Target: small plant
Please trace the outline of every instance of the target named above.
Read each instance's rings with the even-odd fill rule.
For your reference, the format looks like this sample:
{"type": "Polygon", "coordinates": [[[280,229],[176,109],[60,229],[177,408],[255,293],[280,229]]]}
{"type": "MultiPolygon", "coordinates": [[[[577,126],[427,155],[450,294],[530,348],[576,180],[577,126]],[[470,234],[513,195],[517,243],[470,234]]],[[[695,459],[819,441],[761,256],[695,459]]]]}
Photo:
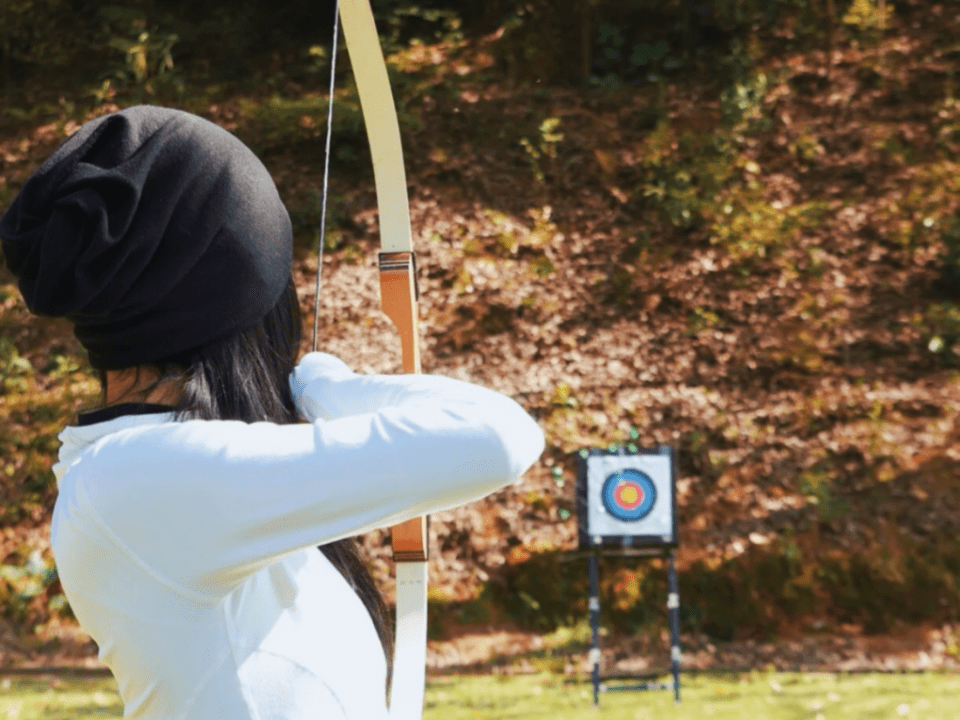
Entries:
{"type": "Polygon", "coordinates": [[[788,214],[774,207],[757,193],[749,192],[732,193],[728,200],[720,209],[720,213],[713,216],[711,242],[722,248],[733,258],[738,261],[765,258],[789,239],[792,234],[788,214]]]}
{"type": "Polygon", "coordinates": [[[843,19],[843,23],[861,32],[876,30],[882,31],[889,25],[889,21],[895,11],[892,4],[883,0],[853,0],[843,19]]]}
{"type": "Polygon", "coordinates": [[[592,69],[594,73],[590,79],[591,84],[600,86],[609,90],[618,90],[626,83],[639,84],[643,82],[662,83],[665,74],[683,67],[683,60],[679,57],[670,54],[671,48],[670,44],[663,40],[652,42],[641,41],[631,44],[624,35],[621,27],[610,22],[603,22],[598,25],[596,44],[597,52],[592,59],[592,69]]]}
{"type": "MultiPolygon", "coordinates": [[[[52,561],[44,559],[39,551],[34,551],[23,564],[0,564],[0,607],[5,615],[22,621],[29,615],[35,598],[46,595],[58,577],[56,569],[52,561]]],[[[65,596],[61,593],[57,593],[45,600],[47,612],[68,612],[68,606],[65,596]]]]}
{"type": "Polygon", "coordinates": [[[690,334],[695,335],[715,327],[719,324],[720,320],[719,316],[715,313],[702,307],[698,307],[688,316],[687,323],[687,327],[690,334]]]}
{"type": "Polygon", "coordinates": [[[94,91],[94,96],[103,103],[110,95],[111,85],[115,82],[123,86],[130,86],[152,95],[157,91],[156,84],[162,84],[174,87],[178,92],[183,93],[183,81],[174,72],[172,49],[179,39],[176,34],[147,29],[147,19],[140,11],[118,6],[100,7],[99,15],[111,29],[112,34],[107,43],[109,47],[124,54],[124,61],[108,73],[99,89],[94,91]]]}
{"type": "Polygon", "coordinates": [[[721,117],[727,125],[734,127],[760,123],[767,119],[763,111],[763,105],[769,85],[766,74],[760,70],[756,70],[745,76],[742,80],[738,80],[721,93],[721,117]]]}
{"type": "Polygon", "coordinates": [[[826,153],[818,138],[807,125],[788,145],[790,152],[798,159],[806,163],[811,164],[815,163],[819,158],[826,153]]]}
{"type": "Polygon", "coordinates": [[[944,282],[953,287],[960,287],[960,219],[952,217],[943,223],[941,236],[944,247],[943,261],[941,275],[944,282]]]}
{"type": "Polygon", "coordinates": [[[820,518],[825,522],[831,522],[839,518],[849,510],[849,505],[843,497],[838,497],[833,491],[831,479],[826,471],[820,468],[815,468],[805,472],[801,476],[801,492],[811,504],[815,505],[820,518]]]}
{"type": "Polygon", "coordinates": [[[12,341],[6,337],[0,337],[0,395],[9,392],[25,392],[28,386],[28,379],[33,376],[34,371],[32,366],[28,360],[20,356],[12,341]]]}
{"type": "Polygon", "coordinates": [[[382,40],[386,53],[392,54],[409,46],[423,45],[425,43],[457,43],[463,39],[462,21],[457,11],[411,5],[389,3],[388,9],[380,10],[375,8],[376,21],[378,28],[389,28],[389,32],[384,34],[382,40]]]}
{"type": "Polygon", "coordinates": [[[528,156],[531,170],[537,183],[543,184],[545,180],[545,175],[540,163],[544,158],[551,160],[557,157],[557,144],[564,139],[563,133],[559,132],[560,118],[550,117],[542,121],[539,126],[539,137],[534,142],[525,137],[520,139],[520,143],[528,156]]]}
{"type": "Polygon", "coordinates": [[[945,648],[945,653],[950,657],[956,659],[960,659],[960,629],[954,626],[949,626],[944,629],[943,633],[945,648]]]}
{"type": "Polygon", "coordinates": [[[571,386],[566,383],[560,383],[554,390],[550,402],[552,405],[570,408],[574,408],[578,406],[577,400],[573,394],[571,386]]]}
{"type": "Polygon", "coordinates": [[[328,48],[323,45],[313,45],[308,48],[306,70],[310,74],[325,74],[329,72],[330,61],[328,48]]]}
{"type": "Polygon", "coordinates": [[[921,329],[927,336],[927,348],[930,352],[943,358],[945,362],[952,363],[960,361],[960,307],[953,303],[946,302],[932,304],[923,316],[917,320],[921,329]]]}

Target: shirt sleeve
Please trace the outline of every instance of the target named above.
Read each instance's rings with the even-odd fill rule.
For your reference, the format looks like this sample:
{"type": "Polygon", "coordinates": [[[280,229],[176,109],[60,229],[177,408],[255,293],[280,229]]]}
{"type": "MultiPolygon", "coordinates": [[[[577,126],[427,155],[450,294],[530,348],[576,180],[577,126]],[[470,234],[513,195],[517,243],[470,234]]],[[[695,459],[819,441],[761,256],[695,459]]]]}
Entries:
{"type": "Polygon", "coordinates": [[[303,359],[290,379],[299,410],[311,422],[292,425],[195,420],[132,428],[105,436],[74,470],[81,474],[101,523],[130,553],[171,582],[193,592],[224,597],[246,578],[286,554],[473,501],[516,481],[541,453],[545,439],[533,419],[510,398],[485,388],[443,377],[419,375],[357,375],[334,357],[312,352],[303,359]]]}

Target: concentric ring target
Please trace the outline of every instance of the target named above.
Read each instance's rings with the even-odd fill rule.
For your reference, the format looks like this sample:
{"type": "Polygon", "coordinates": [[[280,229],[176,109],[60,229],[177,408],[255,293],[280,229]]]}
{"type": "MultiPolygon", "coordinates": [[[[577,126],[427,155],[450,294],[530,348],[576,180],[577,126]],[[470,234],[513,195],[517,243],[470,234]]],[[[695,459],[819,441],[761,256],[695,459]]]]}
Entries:
{"type": "Polygon", "coordinates": [[[627,468],[612,474],[605,479],[601,494],[603,506],[607,511],[616,518],[623,521],[637,521],[647,516],[651,511],[656,503],[657,495],[656,487],[650,477],[641,471],[631,468],[627,468]]]}

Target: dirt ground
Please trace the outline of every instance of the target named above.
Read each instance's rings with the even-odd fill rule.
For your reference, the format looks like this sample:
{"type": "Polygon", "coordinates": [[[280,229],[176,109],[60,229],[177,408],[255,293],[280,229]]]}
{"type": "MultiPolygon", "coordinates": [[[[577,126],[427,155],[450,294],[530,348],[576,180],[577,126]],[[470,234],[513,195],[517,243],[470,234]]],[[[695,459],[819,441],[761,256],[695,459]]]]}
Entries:
{"type": "MultiPolygon", "coordinates": [[[[801,636],[773,641],[716,642],[705,636],[683,635],[682,670],[704,672],[760,670],[834,672],[881,672],[960,671],[960,656],[956,643],[959,627],[910,627],[896,633],[870,636],[855,632],[801,636]]],[[[548,651],[543,636],[529,632],[500,630],[494,632],[464,634],[448,640],[429,642],[427,662],[428,676],[462,672],[531,672],[547,668],[570,675],[591,672],[586,649],[548,651]]],[[[104,668],[97,660],[95,643],[73,626],[60,627],[48,651],[30,651],[21,643],[7,624],[0,624],[0,668],[15,669],[65,668],[91,670],[104,668]]],[[[669,668],[669,636],[665,628],[657,637],[603,638],[603,673],[613,675],[646,675],[669,668]]]]}

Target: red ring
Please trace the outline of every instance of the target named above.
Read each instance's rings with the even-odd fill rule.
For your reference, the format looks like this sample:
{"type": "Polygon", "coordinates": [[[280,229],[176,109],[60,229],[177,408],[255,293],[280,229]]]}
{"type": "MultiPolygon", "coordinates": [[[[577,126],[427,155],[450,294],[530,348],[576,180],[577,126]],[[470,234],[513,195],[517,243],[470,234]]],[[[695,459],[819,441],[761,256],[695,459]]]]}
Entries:
{"type": "Polygon", "coordinates": [[[644,491],[640,485],[631,481],[622,481],[616,488],[613,493],[616,501],[619,506],[625,509],[630,510],[634,509],[640,505],[644,499],[644,491]],[[622,496],[623,491],[628,488],[636,490],[636,498],[632,501],[625,500],[622,496]]]}

